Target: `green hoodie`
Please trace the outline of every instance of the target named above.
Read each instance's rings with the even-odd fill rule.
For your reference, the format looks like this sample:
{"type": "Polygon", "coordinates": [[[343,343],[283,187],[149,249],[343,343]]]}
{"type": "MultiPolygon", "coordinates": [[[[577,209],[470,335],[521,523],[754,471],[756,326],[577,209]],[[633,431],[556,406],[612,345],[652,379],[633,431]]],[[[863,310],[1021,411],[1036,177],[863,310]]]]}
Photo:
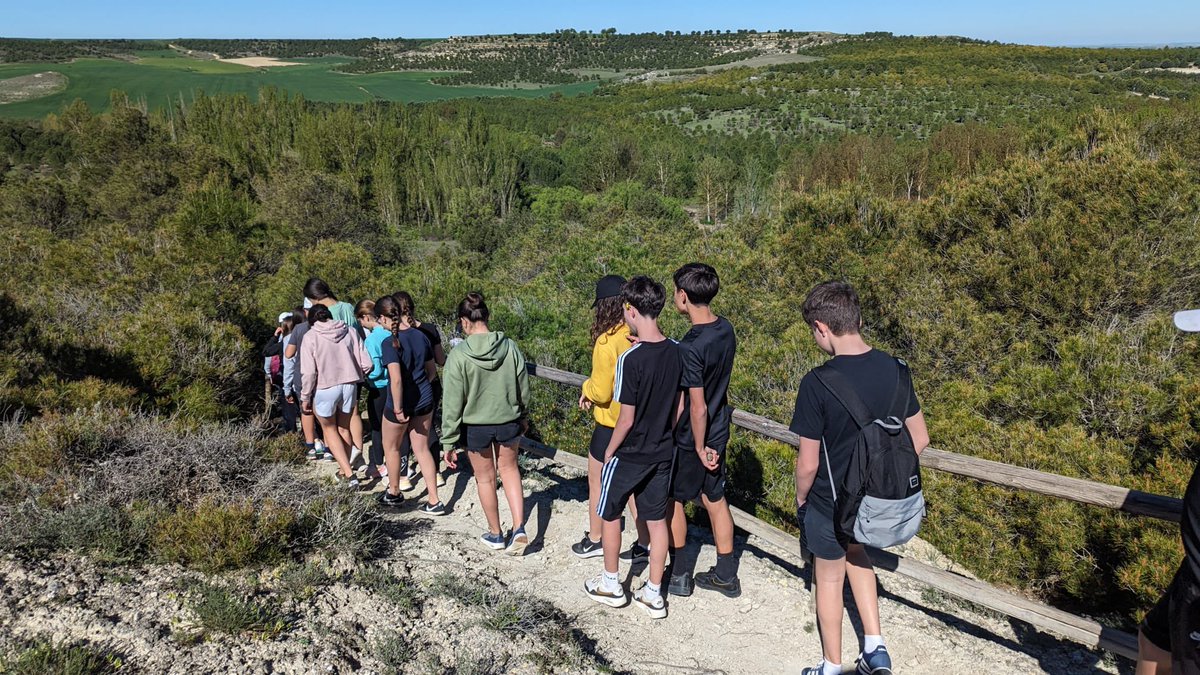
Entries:
{"type": "Polygon", "coordinates": [[[494,425],[505,424],[526,417],[530,394],[525,360],[515,343],[500,331],[470,335],[450,351],[442,373],[443,389],[443,417],[441,443],[446,448],[452,447],[462,439],[463,425],[494,425]]]}

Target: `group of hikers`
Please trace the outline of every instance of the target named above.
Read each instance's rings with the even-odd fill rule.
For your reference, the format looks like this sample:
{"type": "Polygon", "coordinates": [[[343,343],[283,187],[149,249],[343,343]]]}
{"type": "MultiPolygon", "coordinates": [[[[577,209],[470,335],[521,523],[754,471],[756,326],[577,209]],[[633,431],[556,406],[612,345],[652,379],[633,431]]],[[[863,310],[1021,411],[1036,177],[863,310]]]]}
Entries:
{"type": "MultiPolygon", "coordinates": [[[[664,335],[657,322],[668,301],[666,287],[647,276],[606,276],[597,281],[591,330],[592,366],[577,403],[596,420],[588,450],[589,517],[585,533],[570,549],[578,558],[602,558],[601,573],[583,582],[586,595],[612,608],[634,604],[656,620],[668,616],[664,595],[689,596],[698,588],[732,598],[741,595],[732,516],[725,494],[732,411],[727,395],[737,343],[733,325],[709,307],[721,286],[714,267],[692,262],[675,271],[670,302],[692,325],[678,342],[664,335]],[[694,552],[687,551],[685,505],[697,500],[707,513],[716,549],[716,565],[696,574],[694,552]],[[620,580],[620,564],[649,563],[645,583],[628,595],[620,580]],[[622,552],[623,516],[627,508],[636,526],[636,540],[622,552]]],[[[278,384],[284,429],[295,431],[298,420],[311,459],[337,462],[339,480],[352,489],[368,478],[388,481],[378,497],[384,506],[397,506],[420,479],[428,494],[419,511],[437,517],[447,512],[436,489],[444,484],[439,458],[455,470],[460,451],[466,451],[489,529],[479,537],[486,547],[520,557],[529,544],[517,450],[529,424],[530,394],[525,359],[514,341],[489,327],[490,312],[481,293],[470,293],[458,304],[456,333],[447,355],[437,327],[417,320],[412,296],[403,291],[352,306],[337,299],[323,280],[310,278],[304,289],[304,305],[280,316],[276,336],[263,352],[278,384]],[[505,533],[498,508],[497,473],[513,520],[505,533]],[[364,459],[364,428],[357,407],[364,387],[371,443],[364,459]]],[[[843,589],[848,579],[864,633],[855,671],[864,675],[890,675],[892,664],[882,633],[875,571],[863,543],[873,543],[875,535],[846,520],[846,482],[885,435],[904,439],[896,448],[915,458],[930,443],[924,417],[905,362],[869,345],[862,337],[859,297],[849,284],[832,280],[814,287],[800,309],[818,347],[832,358],[802,377],[790,429],[800,437],[795,469],[797,515],[802,551],[811,563],[823,659],[801,675],[841,674],[843,589]]],[[[1194,673],[1200,626],[1195,576],[1200,567],[1200,480],[1192,479],[1185,505],[1184,535],[1188,558],[1167,595],[1141,626],[1138,675],[1194,673]],[[1171,671],[1190,656],[1191,669],[1171,671]]],[[[919,476],[915,474],[905,494],[919,496],[919,476]]]]}

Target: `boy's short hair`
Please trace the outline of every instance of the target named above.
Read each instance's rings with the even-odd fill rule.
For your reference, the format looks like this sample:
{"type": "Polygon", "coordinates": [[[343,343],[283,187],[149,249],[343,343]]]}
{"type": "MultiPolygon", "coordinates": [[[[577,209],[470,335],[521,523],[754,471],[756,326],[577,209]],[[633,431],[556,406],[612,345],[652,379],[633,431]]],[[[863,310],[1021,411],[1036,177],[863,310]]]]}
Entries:
{"type": "Polygon", "coordinates": [[[851,284],[839,281],[827,281],[817,285],[811,290],[803,303],[802,312],[804,320],[810,327],[814,326],[814,322],[819,321],[827,325],[835,336],[839,336],[858,333],[861,325],[861,313],[859,297],[851,284]]]}
{"type": "Polygon", "coordinates": [[[632,278],[622,286],[621,295],[622,300],[637,309],[640,314],[653,319],[658,317],[664,307],[666,295],[663,285],[644,275],[639,275],[632,278]]]}
{"type": "Polygon", "coordinates": [[[687,264],[679,268],[674,274],[674,283],[676,288],[682,290],[686,293],[689,302],[696,305],[708,305],[717,294],[719,290],[719,278],[715,269],[711,266],[703,263],[696,262],[687,264]]]}

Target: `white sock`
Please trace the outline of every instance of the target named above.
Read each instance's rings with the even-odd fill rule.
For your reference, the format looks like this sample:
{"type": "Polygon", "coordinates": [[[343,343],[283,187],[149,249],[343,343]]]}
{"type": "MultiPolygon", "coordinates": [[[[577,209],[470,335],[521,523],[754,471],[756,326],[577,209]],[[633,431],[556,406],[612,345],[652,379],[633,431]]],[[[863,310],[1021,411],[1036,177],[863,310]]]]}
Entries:
{"type": "Polygon", "coordinates": [[[619,581],[619,572],[610,572],[604,569],[602,577],[602,589],[609,592],[614,592],[618,590],[620,586],[619,581]]]}
{"type": "Polygon", "coordinates": [[[661,586],[648,581],[647,582],[644,587],[643,596],[646,600],[654,600],[660,597],[661,590],[661,586]]]}
{"type": "Polygon", "coordinates": [[[841,664],[835,664],[831,663],[827,660],[822,660],[822,675],[841,675],[842,671],[841,664]]]}
{"type": "Polygon", "coordinates": [[[878,648],[884,646],[884,642],[882,636],[874,635],[864,635],[864,654],[870,654],[878,648]]]}

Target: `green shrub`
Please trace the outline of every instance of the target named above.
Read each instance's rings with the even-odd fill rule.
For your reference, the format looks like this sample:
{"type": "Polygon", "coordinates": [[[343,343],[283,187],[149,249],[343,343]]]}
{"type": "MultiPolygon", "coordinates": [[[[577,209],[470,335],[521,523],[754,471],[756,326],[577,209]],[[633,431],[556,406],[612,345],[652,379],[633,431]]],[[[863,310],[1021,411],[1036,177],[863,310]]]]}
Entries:
{"type": "Polygon", "coordinates": [[[203,581],[189,593],[188,606],[195,620],[193,637],[206,638],[215,634],[240,635],[249,635],[266,639],[274,638],[288,629],[288,624],[271,602],[261,601],[253,595],[203,581]]]}
{"type": "Polygon", "coordinates": [[[60,643],[42,640],[24,646],[15,652],[0,660],[0,673],[15,675],[110,675],[121,672],[125,664],[121,656],[107,647],[91,645],[83,643],[60,643]]]}
{"type": "Polygon", "coordinates": [[[259,505],[246,502],[222,504],[206,499],[195,507],[181,507],[157,524],[153,534],[152,551],[159,560],[179,563],[210,572],[277,562],[288,550],[296,520],[293,514],[270,503],[259,505]]]}
{"type": "Polygon", "coordinates": [[[357,585],[368,591],[381,596],[391,605],[399,610],[412,610],[421,606],[421,593],[411,580],[398,578],[387,569],[375,566],[369,566],[358,569],[355,573],[352,580],[357,585]]]}

